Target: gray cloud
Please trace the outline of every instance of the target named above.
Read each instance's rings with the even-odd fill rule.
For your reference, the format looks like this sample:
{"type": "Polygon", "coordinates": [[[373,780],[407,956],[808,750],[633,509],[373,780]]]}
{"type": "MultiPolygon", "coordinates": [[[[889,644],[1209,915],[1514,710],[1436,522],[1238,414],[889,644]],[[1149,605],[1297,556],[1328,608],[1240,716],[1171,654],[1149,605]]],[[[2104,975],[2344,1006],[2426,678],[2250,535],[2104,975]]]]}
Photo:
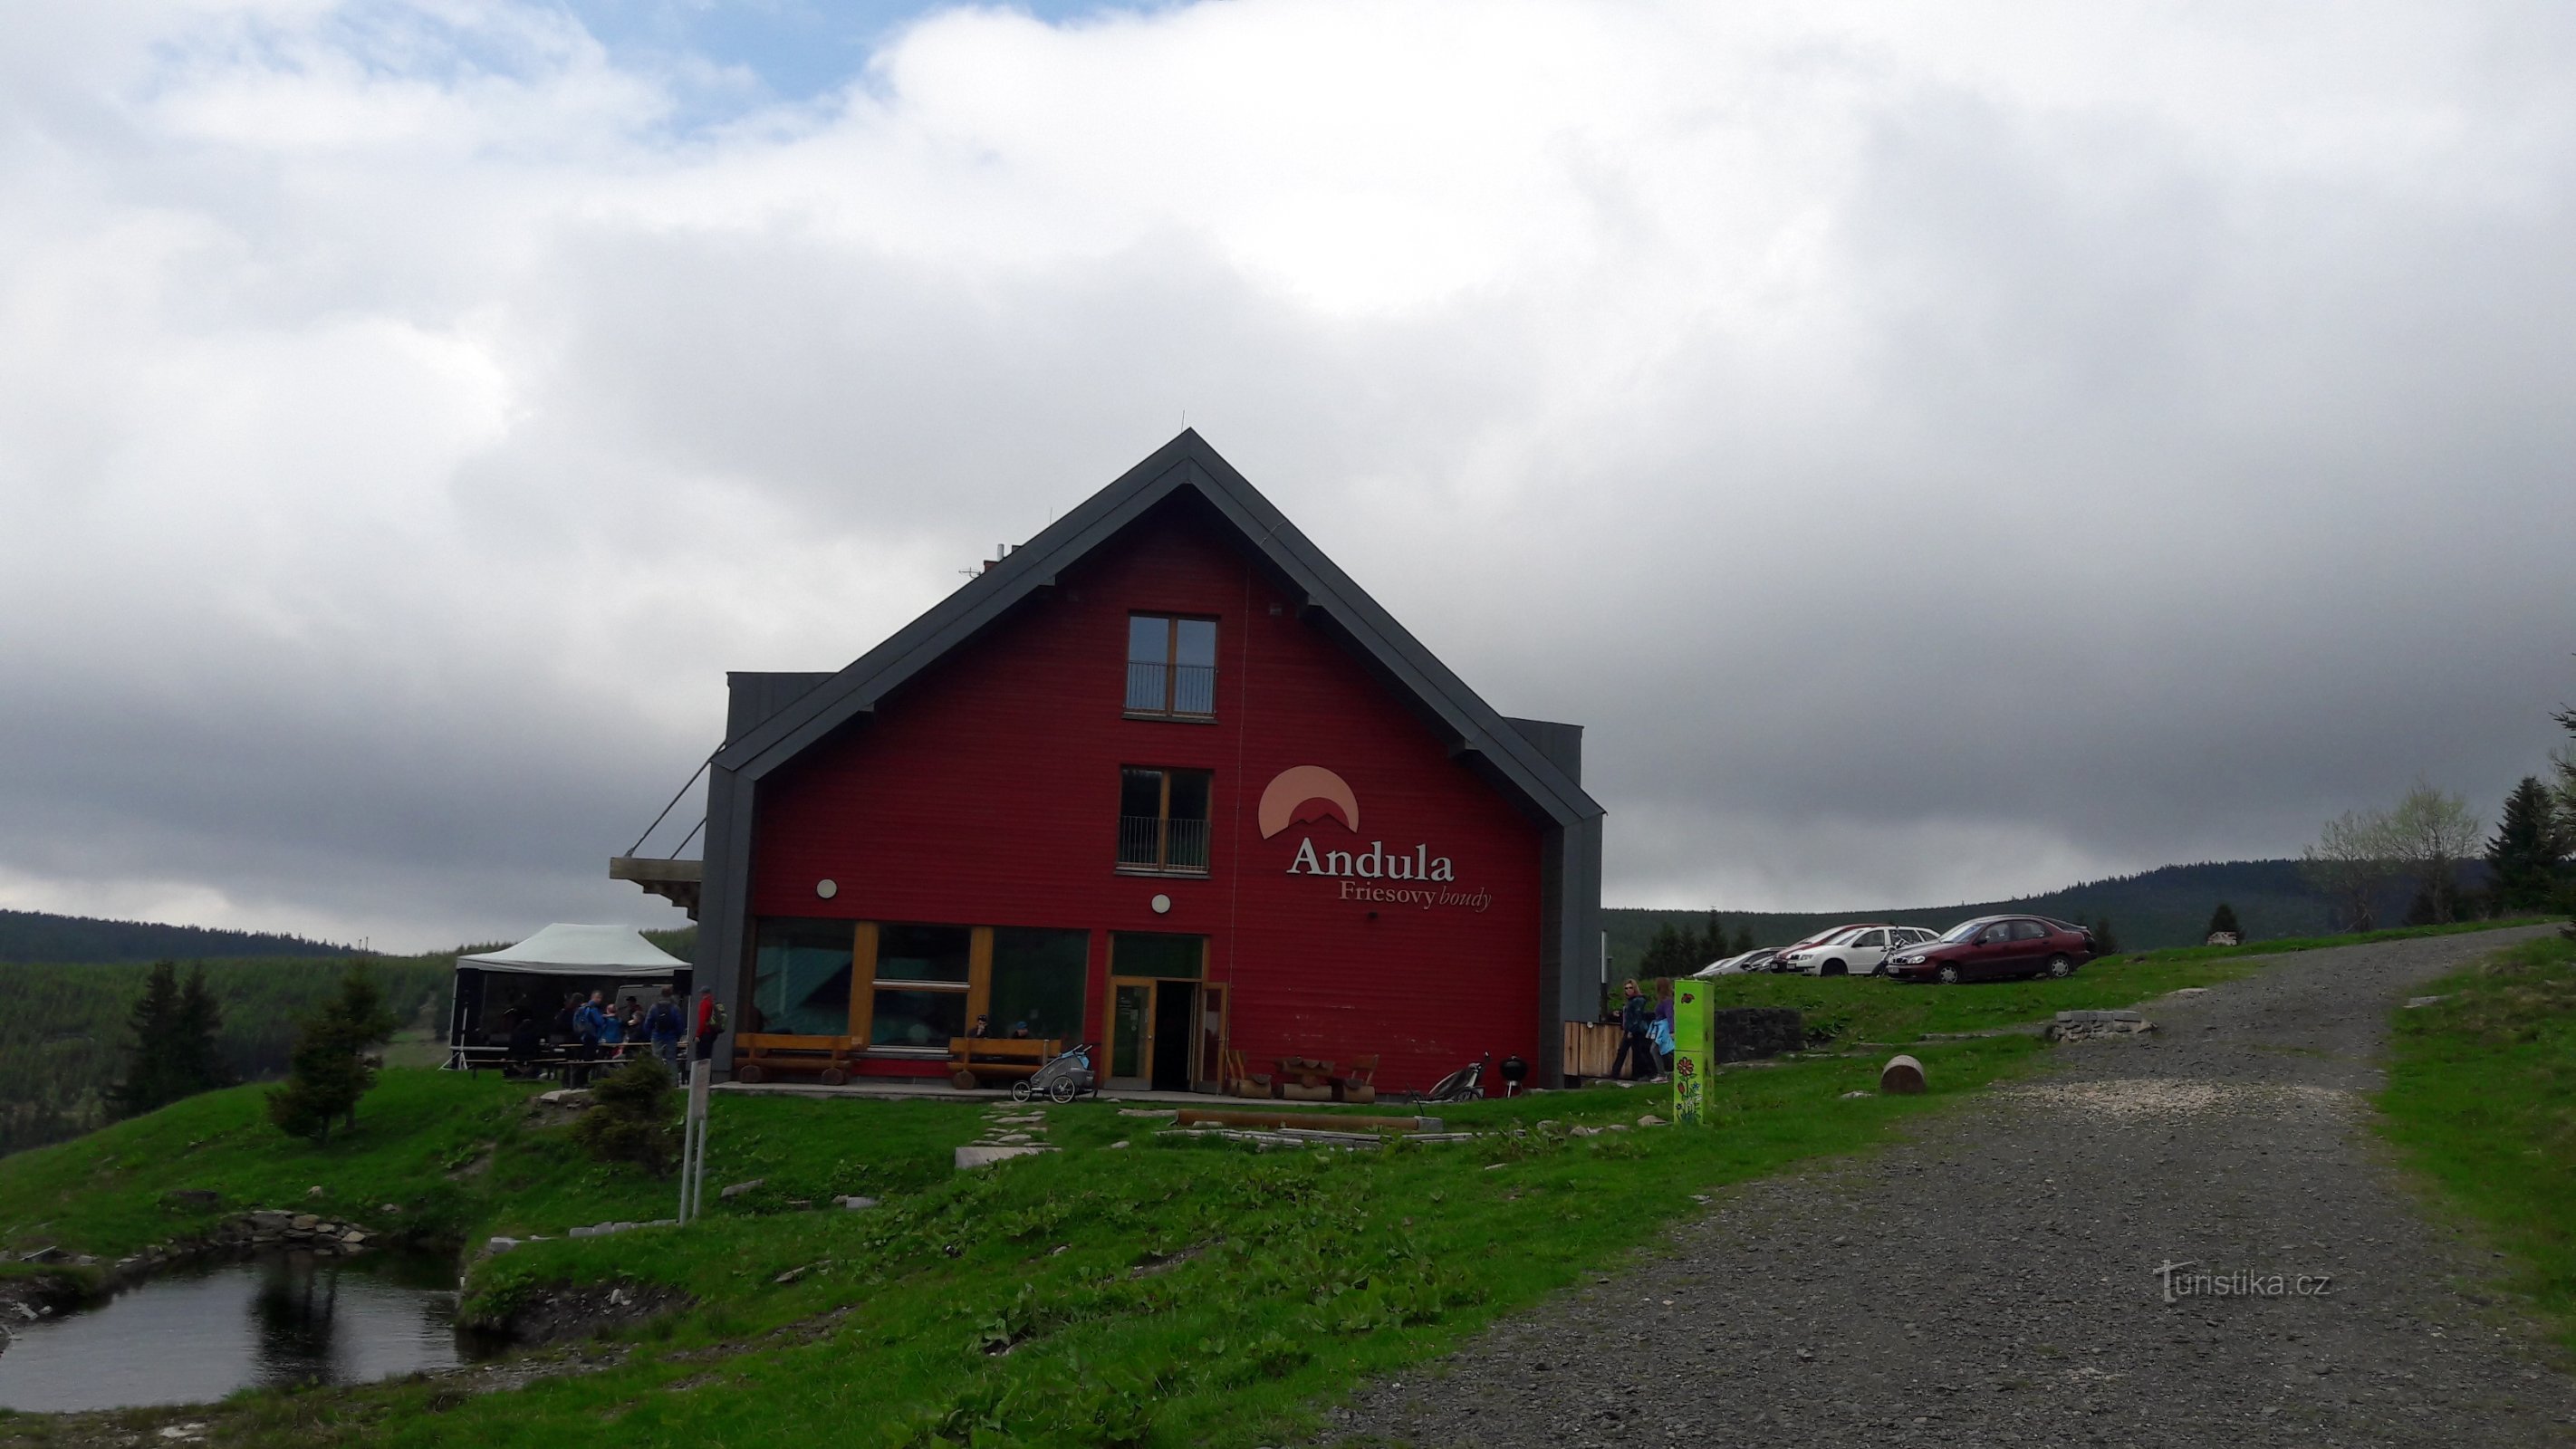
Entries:
{"type": "Polygon", "coordinates": [[[897,40],[846,96],[678,134],[660,127],[686,80],[619,70],[567,27],[501,5],[460,10],[467,52],[395,5],[335,16],[18,17],[0,25],[17,98],[1,114],[0,419],[0,901],[450,943],[565,918],[675,920],[599,874],[716,738],[724,670],[840,664],[1176,431],[1185,416],[1501,708],[1587,722],[1591,780],[1610,808],[1613,901],[1821,908],[1973,897],[2182,859],[2291,851],[2324,816],[2393,794],[2418,772],[2491,803],[2553,743],[2546,710],[2576,693],[2568,577],[2575,39],[2555,9],[2341,13],[2330,47],[2264,13],[2095,12],[2079,32],[1964,11],[1924,34],[1877,10],[1657,14],[1548,6],[1388,7],[1369,26],[1321,7],[1240,3],[1061,30],[998,12],[938,16],[897,40]]]}

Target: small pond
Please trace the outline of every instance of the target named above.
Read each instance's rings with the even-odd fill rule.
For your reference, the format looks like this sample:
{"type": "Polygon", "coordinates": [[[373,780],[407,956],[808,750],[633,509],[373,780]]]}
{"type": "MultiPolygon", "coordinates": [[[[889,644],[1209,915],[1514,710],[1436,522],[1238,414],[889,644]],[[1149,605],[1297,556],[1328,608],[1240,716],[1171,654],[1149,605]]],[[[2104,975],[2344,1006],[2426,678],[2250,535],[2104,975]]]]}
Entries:
{"type": "Polygon", "coordinates": [[[0,1407],[31,1412],[61,1412],[212,1401],[245,1387],[360,1383],[459,1363],[452,1264],[384,1254],[345,1259],[290,1251],[243,1261],[174,1270],[119,1293],[105,1304],[14,1328],[15,1338],[0,1355],[0,1407]]]}

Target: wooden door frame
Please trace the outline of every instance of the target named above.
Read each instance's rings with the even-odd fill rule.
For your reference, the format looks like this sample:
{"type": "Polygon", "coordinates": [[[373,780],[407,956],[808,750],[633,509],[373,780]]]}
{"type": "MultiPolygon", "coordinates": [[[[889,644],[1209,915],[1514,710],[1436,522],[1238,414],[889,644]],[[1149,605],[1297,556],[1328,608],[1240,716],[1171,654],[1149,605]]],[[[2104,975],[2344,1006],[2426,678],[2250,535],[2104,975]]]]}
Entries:
{"type": "MultiPolygon", "coordinates": [[[[1112,931],[1108,933],[1109,974],[1103,1021],[1100,1080],[1106,1085],[1139,1080],[1135,1078],[1111,1079],[1108,1066],[1115,1061],[1117,1022],[1117,992],[1122,985],[1147,987],[1144,1035],[1138,1052],[1144,1090],[1151,1090],[1152,1074],[1151,1056],[1161,984],[1169,981],[1201,988],[1215,985],[1225,992],[1220,1034],[1222,1040],[1230,1031],[1231,994],[1228,983],[1212,983],[1207,977],[1213,949],[1211,936],[1194,935],[1200,946],[1198,975],[1190,977],[1161,977],[1122,975],[1117,972],[1116,939],[1120,934],[1163,935],[1167,933],[1112,931]]],[[[1191,1063],[1189,1079],[1193,1087],[1202,1080],[1218,1079],[1222,1091],[1222,1060],[1212,1066],[1199,1062],[1199,1025],[1194,1011],[1190,1027],[1191,1063]]],[[[1188,937],[1192,933],[1169,933],[1188,937]]]]}
{"type": "Polygon", "coordinates": [[[1104,1085],[1150,1090],[1152,1078],[1152,1049],[1157,998],[1160,982],[1169,978],[1113,976],[1109,978],[1101,1054],[1102,1069],[1100,1079],[1104,1085]],[[1146,990],[1142,1034],[1138,1049],[1139,1076],[1111,1077],[1116,1058],[1118,993],[1122,987],[1140,987],[1146,990]]]}

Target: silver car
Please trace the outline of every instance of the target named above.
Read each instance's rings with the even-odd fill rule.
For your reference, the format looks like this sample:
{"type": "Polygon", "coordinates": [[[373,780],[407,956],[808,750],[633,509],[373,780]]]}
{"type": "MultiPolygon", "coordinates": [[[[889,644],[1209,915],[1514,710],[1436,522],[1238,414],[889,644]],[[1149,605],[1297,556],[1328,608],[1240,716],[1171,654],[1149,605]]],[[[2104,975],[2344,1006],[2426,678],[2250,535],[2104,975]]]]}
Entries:
{"type": "Polygon", "coordinates": [[[1844,927],[1811,944],[1803,945],[1787,953],[1788,969],[1818,976],[1881,975],[1890,954],[1937,939],[1939,934],[1926,928],[1862,922],[1844,927]]]}

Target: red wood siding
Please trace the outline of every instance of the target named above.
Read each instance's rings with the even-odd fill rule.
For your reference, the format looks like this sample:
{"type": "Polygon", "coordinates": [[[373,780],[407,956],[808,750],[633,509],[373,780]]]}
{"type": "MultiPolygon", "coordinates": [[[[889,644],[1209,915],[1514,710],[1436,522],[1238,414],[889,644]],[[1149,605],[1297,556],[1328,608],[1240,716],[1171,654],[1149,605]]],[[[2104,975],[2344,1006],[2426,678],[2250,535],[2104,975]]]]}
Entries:
{"type": "Polygon", "coordinates": [[[1086,1035],[1103,1036],[1109,931],[1184,933],[1210,937],[1209,979],[1231,984],[1231,1042],[1266,1072],[1268,1055],[1381,1056],[1380,1090],[1421,1087],[1483,1052],[1538,1059],[1541,827],[1448,755],[1445,746],[1343,648],[1304,621],[1221,529],[1181,503],[1151,517],[1062,577],[1059,589],[931,669],[845,737],[814,747],[760,789],[750,903],[756,915],[1082,928],[1094,931],[1086,1035]],[[1214,773],[1210,870],[1205,878],[1123,876],[1114,871],[1121,765],[1204,769],[1214,773]],[[1127,620],[1131,611],[1209,616],[1220,620],[1216,723],[1128,720],[1122,713],[1127,620]],[[1488,909],[1355,904],[1337,880],[1285,873],[1303,837],[1322,851],[1428,851],[1455,862],[1455,892],[1489,894],[1488,909]],[[1330,819],[1261,839],[1256,821],[1260,791],[1282,769],[1321,764],[1352,785],[1363,829],[1355,835],[1330,819]],[[1168,916],[1149,908],[1158,892],[1173,898],[1168,916]],[[828,902],[814,893],[821,878],[840,888],[828,902]]]}

